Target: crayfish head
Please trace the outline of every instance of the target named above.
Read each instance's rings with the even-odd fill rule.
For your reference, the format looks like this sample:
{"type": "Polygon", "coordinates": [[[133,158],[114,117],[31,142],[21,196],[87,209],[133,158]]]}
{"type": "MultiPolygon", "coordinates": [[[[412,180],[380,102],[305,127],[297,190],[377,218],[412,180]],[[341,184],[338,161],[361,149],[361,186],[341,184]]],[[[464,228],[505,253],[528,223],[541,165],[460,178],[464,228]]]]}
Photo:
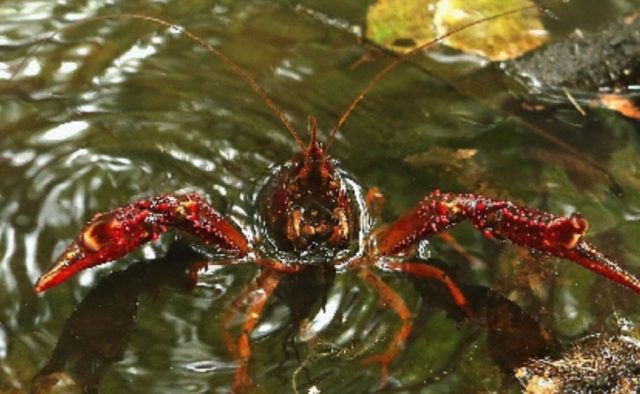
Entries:
{"type": "Polygon", "coordinates": [[[317,137],[317,125],[315,119],[309,118],[311,138],[308,147],[302,152],[298,152],[286,163],[278,169],[267,186],[266,204],[263,204],[263,214],[266,219],[268,229],[279,248],[294,251],[305,251],[319,247],[342,248],[347,246],[354,233],[355,224],[352,205],[346,185],[340,173],[336,168],[337,162],[327,155],[317,137]]]}

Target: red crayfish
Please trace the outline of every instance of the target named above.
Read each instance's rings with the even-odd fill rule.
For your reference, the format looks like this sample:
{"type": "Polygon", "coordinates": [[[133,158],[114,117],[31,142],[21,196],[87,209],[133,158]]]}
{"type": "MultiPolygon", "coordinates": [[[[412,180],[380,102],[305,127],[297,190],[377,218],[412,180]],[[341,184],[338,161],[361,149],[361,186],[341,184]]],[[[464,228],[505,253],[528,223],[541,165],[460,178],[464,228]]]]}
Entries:
{"type": "MultiPolygon", "coordinates": [[[[367,360],[382,364],[382,381],[386,379],[388,367],[403,346],[412,330],[411,312],[402,299],[372,271],[372,267],[385,271],[396,271],[439,281],[446,285],[456,304],[471,318],[474,314],[463,293],[443,270],[426,264],[407,261],[401,254],[428,236],[440,233],[461,222],[468,221],[486,237],[507,241],[546,254],[570,260],[640,294],[640,281],[584,239],[589,223],[577,213],[561,216],[476,194],[443,193],[437,190],[428,195],[412,209],[388,226],[373,230],[362,219],[381,196],[374,189],[364,197],[349,175],[340,170],[338,162],[328,155],[328,151],[336,135],[356,106],[380,79],[408,56],[440,41],[443,36],[393,61],[372,78],[339,119],[325,145],[319,141],[316,119],[309,117],[310,141],[305,144],[284,114],[246,72],[218,50],[183,28],[183,33],[219,58],[260,96],[279,118],[294,138],[299,148],[292,158],[272,171],[259,194],[257,202],[266,231],[261,242],[250,241],[236,224],[221,215],[200,194],[163,195],[137,201],[105,213],[96,213],[55,263],[36,283],[35,292],[42,292],[63,282],[81,270],[118,259],[173,228],[188,232],[205,244],[224,252],[232,261],[254,263],[262,267],[255,284],[262,292],[249,303],[240,336],[233,348],[240,363],[233,387],[242,388],[249,380],[248,365],[251,355],[250,336],[260,319],[260,315],[283,275],[293,275],[318,265],[329,265],[339,270],[357,269],[364,281],[379,292],[382,300],[399,315],[403,324],[393,337],[385,351],[367,360]]],[[[123,14],[90,19],[139,19],[170,27],[175,27],[164,21],[147,16],[123,14]]],[[[472,25],[515,12],[510,12],[476,21],[472,25]]]]}

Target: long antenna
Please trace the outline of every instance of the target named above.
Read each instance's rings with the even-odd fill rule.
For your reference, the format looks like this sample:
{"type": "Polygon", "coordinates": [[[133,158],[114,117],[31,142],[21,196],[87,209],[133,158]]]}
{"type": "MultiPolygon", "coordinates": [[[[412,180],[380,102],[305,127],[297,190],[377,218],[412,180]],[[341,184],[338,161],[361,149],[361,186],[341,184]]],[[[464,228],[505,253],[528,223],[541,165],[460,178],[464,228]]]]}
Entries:
{"type": "Polygon", "coordinates": [[[397,66],[411,56],[418,52],[428,48],[459,32],[467,29],[473,26],[509,15],[522,12],[529,9],[536,9],[542,12],[547,12],[546,8],[534,4],[510,10],[476,20],[462,26],[458,27],[423,44],[415,48],[403,55],[398,57],[393,61],[389,63],[370,79],[364,87],[354,98],[346,110],[342,114],[338,120],[326,144],[325,152],[328,151],[334,141],[338,131],[343,125],[356,107],[380,80],[397,66]]]}
{"type": "Polygon", "coordinates": [[[201,38],[182,27],[154,17],[139,14],[125,13],[123,14],[109,14],[96,16],[85,19],[64,27],[54,32],[50,35],[40,40],[38,44],[30,50],[24,60],[20,63],[11,77],[12,80],[20,69],[21,70],[27,60],[39,46],[41,42],[48,41],[54,38],[56,35],[91,22],[113,19],[117,20],[132,19],[147,21],[184,33],[187,37],[207,50],[215,56],[227,66],[229,70],[242,79],[266,104],[277,116],[284,125],[302,151],[306,148],[303,141],[284,113],[267,94],[255,81],[249,73],[232,60],[210,44],[206,42],[201,38]]]}

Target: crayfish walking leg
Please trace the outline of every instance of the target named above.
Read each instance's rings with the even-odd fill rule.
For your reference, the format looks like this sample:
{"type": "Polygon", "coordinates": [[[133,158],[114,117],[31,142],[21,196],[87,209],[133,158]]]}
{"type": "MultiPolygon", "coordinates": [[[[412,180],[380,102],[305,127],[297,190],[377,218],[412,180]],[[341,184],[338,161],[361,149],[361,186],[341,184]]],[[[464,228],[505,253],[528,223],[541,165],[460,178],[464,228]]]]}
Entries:
{"type": "Polygon", "coordinates": [[[364,281],[377,291],[385,305],[389,306],[399,316],[402,321],[402,325],[396,332],[390,344],[385,352],[369,357],[363,361],[365,364],[374,363],[381,363],[381,387],[385,385],[388,377],[388,367],[402,349],[413,328],[412,317],[411,313],[403,299],[390,286],[385,283],[375,274],[366,268],[362,268],[359,275],[364,281]]]}
{"type": "Polygon", "coordinates": [[[238,369],[236,370],[233,387],[233,392],[238,392],[250,386],[251,382],[248,371],[248,366],[251,354],[250,336],[257,325],[261,316],[263,310],[278,284],[279,280],[279,275],[276,271],[268,270],[268,272],[260,276],[260,281],[257,289],[253,292],[255,296],[246,310],[245,319],[242,326],[242,330],[238,341],[237,350],[237,354],[240,364],[238,369]]]}
{"type": "MultiPolygon", "coordinates": [[[[388,369],[390,365],[404,346],[413,328],[412,315],[402,297],[376,275],[366,268],[361,268],[359,276],[379,293],[382,301],[396,313],[402,321],[402,325],[395,333],[390,344],[385,352],[371,356],[364,360],[364,363],[370,363],[377,362],[381,364],[381,387],[385,385],[388,375],[388,369]]],[[[416,276],[438,280],[447,286],[456,304],[471,318],[475,315],[462,292],[448,275],[441,270],[428,264],[418,263],[403,263],[386,262],[376,263],[377,267],[386,271],[390,270],[408,273],[416,276]]]]}

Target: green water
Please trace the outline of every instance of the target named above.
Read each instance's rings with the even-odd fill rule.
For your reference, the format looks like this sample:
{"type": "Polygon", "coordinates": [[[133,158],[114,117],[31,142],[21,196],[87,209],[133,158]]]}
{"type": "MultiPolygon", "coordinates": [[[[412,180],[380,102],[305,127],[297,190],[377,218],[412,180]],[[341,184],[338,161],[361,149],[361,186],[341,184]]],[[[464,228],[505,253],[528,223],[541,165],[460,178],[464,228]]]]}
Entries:
{"type": "MultiPolygon", "coordinates": [[[[37,39],[75,20],[100,14],[134,12],[162,18],[190,29],[245,68],[289,116],[306,141],[306,116],[317,116],[324,139],[357,91],[392,57],[358,41],[353,32],[362,26],[368,5],[363,2],[309,1],[301,4],[327,19],[317,18],[288,1],[51,2],[26,0],[0,2],[0,341],[0,392],[28,392],[33,378],[49,363],[49,370],[37,380],[41,390],[58,381],[68,393],[71,378],[104,392],[228,392],[237,366],[224,345],[221,320],[233,300],[259,271],[254,265],[209,267],[192,287],[187,276],[189,253],[178,249],[178,258],[161,260],[176,236],[172,233],[126,258],[83,273],[43,295],[35,295],[31,286],[94,213],[159,193],[196,191],[252,234],[256,187],[270,174],[270,166],[286,161],[296,150],[296,144],[266,105],[216,59],[175,31],[140,21],[97,21],[46,42],[27,58],[37,39]],[[25,65],[12,80],[10,75],[23,60],[25,65]],[[58,341],[62,350],[50,359],[58,341]]],[[[589,239],[634,272],[640,274],[640,147],[638,123],[604,109],[589,109],[584,117],[569,104],[538,112],[524,111],[513,97],[516,87],[497,66],[484,65],[441,49],[434,56],[419,56],[396,69],[371,92],[345,125],[330,152],[365,190],[375,185],[386,195],[381,221],[390,222],[432,190],[485,193],[561,214],[579,211],[590,221],[589,239]]],[[[253,337],[253,355],[248,369],[258,392],[309,392],[366,392],[378,390],[380,366],[361,363],[366,357],[383,350],[401,321],[354,272],[339,273],[325,290],[295,279],[271,301],[253,337]],[[311,321],[316,334],[298,333],[299,320],[311,321]]],[[[562,344],[597,332],[618,333],[640,322],[640,297],[571,263],[524,253],[516,247],[486,240],[468,225],[451,232],[473,258],[469,260],[437,238],[421,248],[424,255],[433,257],[475,298],[471,302],[487,317],[510,299],[562,344]]],[[[492,319],[466,322],[438,285],[392,273],[379,274],[404,299],[414,315],[414,332],[392,366],[387,391],[433,392],[519,392],[520,386],[508,369],[509,351],[495,345],[492,319]]],[[[592,28],[638,6],[634,1],[578,1],[553,6],[557,19],[547,21],[556,38],[576,28],[592,28]]],[[[514,330],[524,346],[534,335],[517,325],[514,330]]]]}

